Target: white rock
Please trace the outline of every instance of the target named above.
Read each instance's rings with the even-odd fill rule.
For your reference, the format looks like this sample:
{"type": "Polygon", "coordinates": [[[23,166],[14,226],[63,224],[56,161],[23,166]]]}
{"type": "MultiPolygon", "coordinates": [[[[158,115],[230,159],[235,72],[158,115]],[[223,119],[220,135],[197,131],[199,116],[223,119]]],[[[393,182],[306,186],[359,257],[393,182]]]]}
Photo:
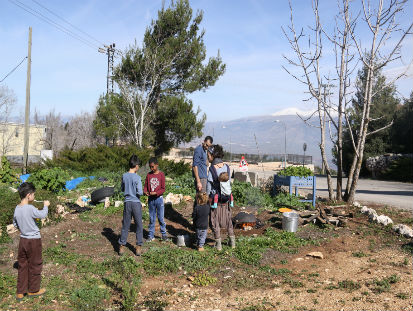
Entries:
{"type": "Polygon", "coordinates": [[[178,194],[168,193],[168,195],[164,198],[164,202],[166,203],[170,203],[174,205],[178,204],[183,200],[183,196],[182,194],[178,194]]]}
{"type": "Polygon", "coordinates": [[[123,203],[123,201],[115,201],[114,205],[116,209],[117,208],[120,207],[123,203]]]}
{"type": "Polygon", "coordinates": [[[307,256],[317,258],[322,259],[324,258],[323,254],[320,252],[311,252],[305,255],[307,256]]]}
{"type": "Polygon", "coordinates": [[[405,236],[407,238],[413,238],[413,229],[406,225],[402,224],[399,224],[392,227],[393,230],[401,235],[405,236]]]}
{"type": "Polygon", "coordinates": [[[381,224],[385,226],[390,224],[394,224],[393,223],[392,219],[387,216],[383,215],[381,215],[376,218],[377,223],[381,224]]]}
{"type": "Polygon", "coordinates": [[[357,207],[361,207],[361,204],[359,202],[355,201],[353,204],[353,206],[357,207]]]}
{"type": "Polygon", "coordinates": [[[13,226],[15,225],[11,224],[6,226],[6,230],[8,234],[11,234],[17,231],[17,228],[13,226]]]}
{"type": "Polygon", "coordinates": [[[361,208],[361,213],[365,214],[369,214],[368,213],[370,209],[368,207],[364,206],[361,208]]]}

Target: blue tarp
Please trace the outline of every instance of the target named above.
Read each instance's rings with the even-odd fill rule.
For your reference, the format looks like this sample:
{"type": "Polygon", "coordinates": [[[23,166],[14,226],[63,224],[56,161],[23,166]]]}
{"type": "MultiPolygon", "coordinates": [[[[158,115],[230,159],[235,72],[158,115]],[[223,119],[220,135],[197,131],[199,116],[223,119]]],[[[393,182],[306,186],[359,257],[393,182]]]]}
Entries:
{"type": "MultiPolygon", "coordinates": [[[[67,190],[72,190],[76,188],[77,186],[78,185],[88,177],[78,177],[68,181],[66,181],[65,188],[67,190]]],[[[31,174],[20,175],[20,179],[22,182],[26,182],[30,175],[31,174]]],[[[88,178],[93,179],[96,177],[92,176],[91,176],[88,178]]]]}

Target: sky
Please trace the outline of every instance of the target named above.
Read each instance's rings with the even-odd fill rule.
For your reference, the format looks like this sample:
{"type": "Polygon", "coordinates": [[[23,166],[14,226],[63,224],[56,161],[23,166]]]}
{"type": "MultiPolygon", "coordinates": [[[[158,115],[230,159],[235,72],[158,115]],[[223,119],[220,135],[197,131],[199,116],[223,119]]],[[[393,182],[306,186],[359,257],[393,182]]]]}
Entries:
{"type": "MultiPolygon", "coordinates": [[[[98,46],[115,43],[117,48],[123,51],[136,41],[140,45],[145,30],[162,6],[162,1],[154,0],[139,1],[135,0],[79,0],[63,1],[41,0],[0,0],[0,80],[27,55],[28,27],[33,27],[31,90],[31,111],[45,114],[52,110],[66,116],[94,111],[100,95],[106,92],[107,56],[98,52],[98,46]],[[26,5],[85,38],[92,46],[83,43],[62,32],[12,3],[26,5]],[[86,36],[41,7],[37,2],[91,36],[86,36]]],[[[312,104],[303,100],[307,98],[306,89],[283,69],[283,65],[297,73],[282,56],[294,57],[281,28],[289,25],[290,12],[287,0],[194,0],[189,1],[194,11],[201,10],[205,13],[201,26],[205,29],[204,40],[208,56],[216,56],[219,52],[226,66],[226,72],[213,87],[190,95],[195,107],[199,106],[207,116],[207,121],[223,121],[258,115],[269,115],[282,111],[300,110],[307,111],[312,109],[312,104]]],[[[23,62],[0,86],[6,86],[16,94],[17,100],[16,116],[23,116],[25,100],[27,62],[23,62]]],[[[306,32],[313,21],[310,1],[292,1],[297,29],[302,26],[306,32]]],[[[406,68],[413,58],[412,36],[405,41],[401,59],[383,72],[390,79],[406,68]]],[[[334,24],[334,16],[337,12],[337,1],[320,1],[321,22],[328,32],[334,24]]],[[[410,67],[408,75],[396,83],[400,97],[408,97],[412,91],[413,81],[413,71],[410,67]]],[[[334,73],[334,55],[327,41],[322,66],[324,74],[334,73]]],[[[413,20],[413,6],[410,0],[400,18],[401,25],[405,26],[413,20]]],[[[367,28],[360,26],[358,32],[366,48],[370,38],[367,28]]],[[[397,39],[392,37],[384,49],[390,49],[397,39]]],[[[360,10],[359,1],[354,1],[355,12],[360,10]]],[[[171,2],[165,0],[166,6],[171,2]]]]}

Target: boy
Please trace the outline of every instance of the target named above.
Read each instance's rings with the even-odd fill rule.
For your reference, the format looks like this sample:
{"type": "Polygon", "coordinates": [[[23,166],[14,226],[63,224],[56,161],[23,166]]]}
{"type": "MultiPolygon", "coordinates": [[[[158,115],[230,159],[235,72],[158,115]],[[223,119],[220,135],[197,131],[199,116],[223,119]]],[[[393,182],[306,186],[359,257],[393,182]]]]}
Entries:
{"type": "Polygon", "coordinates": [[[198,192],[196,195],[196,205],[194,209],[192,217],[196,228],[197,237],[197,241],[198,251],[204,251],[203,247],[207,236],[207,232],[209,223],[209,219],[210,207],[207,203],[208,203],[208,195],[204,192],[198,192]]]}
{"type": "Polygon", "coordinates": [[[157,215],[160,226],[160,230],[162,235],[162,240],[166,242],[167,238],[166,225],[164,221],[164,204],[162,195],[165,191],[165,176],[163,172],[159,170],[157,158],[153,157],[149,159],[149,166],[151,170],[146,177],[144,188],[144,192],[148,197],[149,215],[150,219],[148,231],[148,242],[154,240],[155,228],[156,217],[157,215]]]}
{"type": "MultiPolygon", "coordinates": [[[[229,180],[229,176],[228,172],[223,172],[219,175],[218,180],[221,184],[221,185],[224,184],[224,188],[225,188],[227,193],[230,193],[230,199],[229,197],[230,207],[233,207],[233,196],[231,192],[231,186],[229,180]]],[[[214,208],[218,208],[217,207],[219,196],[217,192],[214,196],[213,205],[210,207],[214,208]]]]}
{"type": "Polygon", "coordinates": [[[132,217],[133,217],[136,227],[136,245],[135,252],[136,256],[141,256],[141,249],[143,242],[142,210],[142,206],[140,200],[140,196],[143,195],[141,178],[137,173],[141,163],[137,155],[132,155],[129,161],[129,171],[123,174],[121,188],[125,195],[123,215],[121,235],[118,242],[119,244],[119,255],[124,255],[123,248],[126,245],[132,217]]]}
{"type": "Polygon", "coordinates": [[[18,269],[17,290],[16,299],[19,301],[23,299],[25,294],[30,297],[43,295],[46,291],[44,288],[40,288],[42,265],[42,245],[40,231],[35,221],[36,218],[42,219],[47,217],[48,211],[49,201],[45,200],[43,210],[39,210],[29,203],[34,201],[35,197],[35,186],[31,183],[25,182],[20,185],[18,190],[21,201],[16,207],[13,218],[13,225],[20,230],[20,238],[18,252],[18,269]]]}

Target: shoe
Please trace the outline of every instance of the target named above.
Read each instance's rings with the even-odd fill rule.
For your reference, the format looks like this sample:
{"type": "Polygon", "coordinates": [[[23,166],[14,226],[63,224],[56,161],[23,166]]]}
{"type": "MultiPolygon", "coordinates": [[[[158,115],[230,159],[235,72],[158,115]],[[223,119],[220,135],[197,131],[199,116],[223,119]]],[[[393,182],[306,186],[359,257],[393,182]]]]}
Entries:
{"type": "Polygon", "coordinates": [[[202,247],[198,247],[198,251],[200,252],[204,252],[206,250],[202,247]]]}
{"type": "Polygon", "coordinates": [[[236,247],[235,240],[235,236],[230,236],[230,244],[231,248],[235,249],[234,248],[236,247]]]}
{"type": "Polygon", "coordinates": [[[221,239],[216,239],[215,242],[215,246],[218,251],[221,251],[222,249],[221,239]]]}
{"type": "Polygon", "coordinates": [[[24,298],[25,297],[24,294],[16,294],[16,300],[18,301],[22,301],[24,298]]]}
{"type": "Polygon", "coordinates": [[[146,242],[151,242],[155,240],[155,238],[153,237],[146,239],[146,242]]]}
{"type": "Polygon", "coordinates": [[[135,247],[135,255],[137,256],[141,256],[142,252],[142,246],[138,245],[135,247]]]}
{"type": "Polygon", "coordinates": [[[119,245],[119,249],[118,252],[119,256],[125,255],[124,254],[124,246],[123,245],[119,245]]]}
{"type": "Polygon", "coordinates": [[[167,241],[169,240],[167,236],[168,235],[163,235],[162,237],[162,241],[166,242],[167,241]]]}
{"type": "Polygon", "coordinates": [[[210,207],[213,208],[217,208],[217,206],[218,208],[217,203],[215,203],[210,207]]]}
{"type": "Polygon", "coordinates": [[[39,288],[39,291],[32,293],[29,292],[28,295],[30,297],[34,297],[43,295],[46,291],[46,289],[45,288],[41,288],[40,290],[39,288]]]}
{"type": "Polygon", "coordinates": [[[234,207],[234,203],[232,202],[230,202],[230,207],[234,207]]]}

